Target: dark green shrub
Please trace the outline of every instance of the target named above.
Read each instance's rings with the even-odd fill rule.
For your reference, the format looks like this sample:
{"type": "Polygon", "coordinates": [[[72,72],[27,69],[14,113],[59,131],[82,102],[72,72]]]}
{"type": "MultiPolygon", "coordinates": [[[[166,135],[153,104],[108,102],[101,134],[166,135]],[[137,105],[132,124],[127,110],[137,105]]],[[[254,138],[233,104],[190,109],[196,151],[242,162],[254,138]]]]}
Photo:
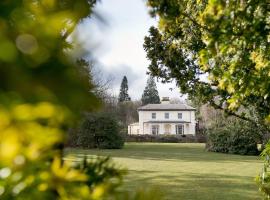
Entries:
{"type": "Polygon", "coordinates": [[[183,142],[188,143],[197,143],[198,141],[198,136],[197,135],[185,134],[187,135],[183,135],[183,142]]]}
{"type": "Polygon", "coordinates": [[[158,136],[154,135],[150,135],[146,134],[147,135],[127,135],[126,137],[126,141],[129,142],[157,142],[157,140],[158,136]]]}
{"type": "Polygon", "coordinates": [[[245,122],[241,121],[236,121],[235,123],[229,124],[226,126],[208,130],[208,136],[206,145],[206,149],[210,151],[217,152],[237,154],[244,155],[258,155],[257,140],[257,135],[255,131],[256,129],[249,124],[245,122]]]}
{"type": "Polygon", "coordinates": [[[228,153],[230,136],[230,132],[224,128],[216,128],[218,129],[213,129],[209,130],[208,135],[206,146],[207,150],[215,152],[228,153]]]}
{"type": "Polygon", "coordinates": [[[111,115],[107,113],[93,113],[89,114],[86,114],[86,115],[81,125],[78,135],[79,135],[78,139],[78,143],[77,141],[79,147],[88,148],[97,148],[114,149],[118,149],[123,147],[124,143],[124,136],[120,133],[120,129],[116,119],[111,115]]]}
{"type": "Polygon", "coordinates": [[[173,135],[165,135],[157,138],[157,142],[168,143],[179,143],[181,140],[181,138],[173,135]]]}
{"type": "Polygon", "coordinates": [[[196,137],[196,142],[199,143],[206,143],[207,139],[206,141],[206,136],[205,135],[197,134],[196,137]]]}
{"type": "MultiPolygon", "coordinates": [[[[205,138],[201,138],[201,136],[187,135],[151,135],[145,134],[147,135],[127,135],[126,137],[126,141],[129,142],[152,142],[171,143],[192,143],[199,142],[199,140],[201,140],[205,141],[205,138]]],[[[203,135],[202,137],[204,137],[203,135]]]]}
{"type": "Polygon", "coordinates": [[[242,124],[236,124],[234,127],[234,132],[232,132],[230,139],[229,149],[229,153],[244,155],[258,155],[259,152],[257,146],[256,135],[253,129],[246,124],[240,123],[242,124]]]}

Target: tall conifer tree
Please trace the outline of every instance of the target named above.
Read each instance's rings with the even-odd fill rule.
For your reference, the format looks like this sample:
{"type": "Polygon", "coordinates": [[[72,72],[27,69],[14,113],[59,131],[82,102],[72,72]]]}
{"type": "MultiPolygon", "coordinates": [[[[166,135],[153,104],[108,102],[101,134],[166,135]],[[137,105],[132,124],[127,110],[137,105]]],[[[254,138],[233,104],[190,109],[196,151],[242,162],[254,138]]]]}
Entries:
{"type": "Polygon", "coordinates": [[[160,103],[160,99],[157,88],[154,78],[151,76],[150,76],[147,81],[147,84],[145,88],[143,93],[142,98],[141,100],[143,105],[150,104],[155,104],[160,103]]]}
{"type": "Polygon", "coordinates": [[[121,86],[120,87],[120,91],[118,99],[118,102],[121,102],[130,101],[131,99],[128,94],[128,81],[126,76],[124,76],[122,80],[121,86]]]}

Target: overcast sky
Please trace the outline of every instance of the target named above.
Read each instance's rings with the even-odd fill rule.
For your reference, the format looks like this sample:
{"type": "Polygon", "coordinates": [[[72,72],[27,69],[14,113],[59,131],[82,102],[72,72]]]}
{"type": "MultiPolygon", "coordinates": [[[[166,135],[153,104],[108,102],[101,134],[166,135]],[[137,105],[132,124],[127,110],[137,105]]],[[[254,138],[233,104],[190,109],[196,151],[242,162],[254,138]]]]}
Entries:
{"type": "MultiPolygon", "coordinates": [[[[77,29],[76,33],[80,41],[84,46],[84,48],[89,50],[92,54],[91,57],[95,59],[97,67],[103,72],[104,76],[111,76],[115,78],[112,85],[113,91],[116,95],[118,94],[121,81],[123,76],[126,75],[129,83],[129,94],[133,100],[140,99],[146,83],[147,77],[146,73],[149,62],[146,57],[146,53],[143,48],[144,37],[148,34],[148,30],[150,26],[156,26],[157,21],[149,16],[144,0],[104,0],[98,4],[96,8],[97,13],[103,17],[107,22],[103,23],[95,17],[91,19],[86,19],[77,29]]],[[[173,84],[165,84],[159,83],[157,84],[160,97],[166,96],[173,97],[179,97],[180,95],[178,88],[173,84]],[[174,88],[171,92],[170,88],[174,88]]],[[[86,56],[90,58],[90,54],[86,56]]]]}

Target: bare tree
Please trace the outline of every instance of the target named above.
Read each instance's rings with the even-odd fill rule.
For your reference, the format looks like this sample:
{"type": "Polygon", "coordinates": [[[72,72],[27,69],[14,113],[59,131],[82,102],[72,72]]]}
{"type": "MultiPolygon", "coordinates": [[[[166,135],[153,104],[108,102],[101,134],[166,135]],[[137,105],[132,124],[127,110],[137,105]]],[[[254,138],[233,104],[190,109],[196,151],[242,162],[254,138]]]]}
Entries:
{"type": "Polygon", "coordinates": [[[77,59],[76,62],[79,66],[83,66],[84,71],[85,69],[84,73],[88,73],[91,78],[92,84],[94,84],[94,88],[93,90],[94,94],[98,97],[103,101],[106,101],[110,96],[111,98],[111,86],[114,80],[114,77],[110,75],[109,76],[105,76],[101,69],[96,68],[92,61],[90,62],[82,58],[81,59],[77,59]]]}
{"type": "Polygon", "coordinates": [[[182,99],[177,97],[172,97],[174,98],[170,98],[170,103],[173,104],[181,104],[186,103],[185,100],[182,99]]]}

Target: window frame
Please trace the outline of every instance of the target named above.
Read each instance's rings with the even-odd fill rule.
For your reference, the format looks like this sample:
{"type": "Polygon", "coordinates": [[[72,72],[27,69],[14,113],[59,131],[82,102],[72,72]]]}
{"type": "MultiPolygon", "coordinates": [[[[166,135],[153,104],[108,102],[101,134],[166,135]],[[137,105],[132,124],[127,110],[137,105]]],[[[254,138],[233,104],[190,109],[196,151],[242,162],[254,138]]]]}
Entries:
{"type": "Polygon", "coordinates": [[[165,119],[169,119],[170,118],[170,115],[169,115],[170,113],[167,112],[166,113],[164,113],[164,117],[165,119]],[[166,114],[168,114],[166,115],[166,114]],[[167,117],[166,117],[167,116],[167,117]]]}
{"type": "Polygon", "coordinates": [[[175,134],[178,135],[184,135],[184,124],[176,124],[175,127],[175,134]],[[179,128],[180,127],[182,128],[179,128]],[[179,131],[180,130],[182,131],[179,131]],[[180,132],[182,133],[179,133],[180,132]]]}
{"type": "Polygon", "coordinates": [[[178,119],[183,119],[183,113],[178,113],[178,119]]]}
{"type": "Polygon", "coordinates": [[[151,113],[151,115],[152,119],[156,119],[156,113],[151,113]]]}
{"type": "Polygon", "coordinates": [[[151,134],[154,135],[159,135],[159,125],[151,125],[151,134]]]}

